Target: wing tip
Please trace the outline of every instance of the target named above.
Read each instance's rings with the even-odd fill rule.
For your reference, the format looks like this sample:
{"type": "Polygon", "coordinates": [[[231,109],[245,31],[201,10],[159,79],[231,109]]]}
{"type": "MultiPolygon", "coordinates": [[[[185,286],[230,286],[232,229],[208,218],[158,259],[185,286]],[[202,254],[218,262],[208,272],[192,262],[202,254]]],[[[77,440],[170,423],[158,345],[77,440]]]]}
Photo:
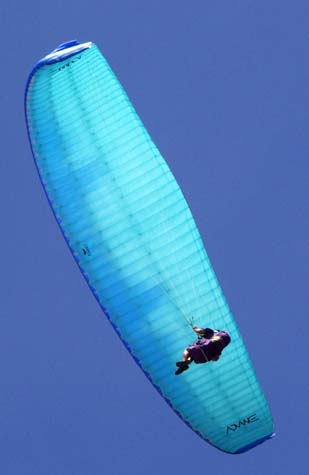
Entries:
{"type": "Polygon", "coordinates": [[[253,442],[242,447],[236,451],[234,452],[231,453],[233,454],[241,454],[248,451],[257,446],[261,444],[267,440],[274,438],[276,434],[277,433],[273,432],[272,433],[265,436],[253,442]]]}

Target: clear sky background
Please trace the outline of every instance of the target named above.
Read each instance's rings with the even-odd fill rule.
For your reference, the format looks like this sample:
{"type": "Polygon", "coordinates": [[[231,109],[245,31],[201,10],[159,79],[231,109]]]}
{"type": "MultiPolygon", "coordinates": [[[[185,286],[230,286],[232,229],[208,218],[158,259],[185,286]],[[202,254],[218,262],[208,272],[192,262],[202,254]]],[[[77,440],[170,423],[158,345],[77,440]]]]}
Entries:
{"type": "Polygon", "coordinates": [[[309,147],[309,1],[241,0],[208,1],[156,0],[23,1],[9,0],[0,3],[1,70],[0,89],[1,157],[0,161],[1,255],[0,360],[0,475],[187,475],[194,472],[223,475],[308,475],[308,340],[309,224],[308,219],[309,147]],[[26,80],[34,63],[60,43],[74,38],[94,41],[109,61],[186,195],[218,277],[244,339],[275,420],[277,437],[241,456],[225,455],[205,443],[174,414],[136,365],[105,318],[77,268],[57,226],[37,176],[26,134],[23,111],[23,97],[26,80]]]}

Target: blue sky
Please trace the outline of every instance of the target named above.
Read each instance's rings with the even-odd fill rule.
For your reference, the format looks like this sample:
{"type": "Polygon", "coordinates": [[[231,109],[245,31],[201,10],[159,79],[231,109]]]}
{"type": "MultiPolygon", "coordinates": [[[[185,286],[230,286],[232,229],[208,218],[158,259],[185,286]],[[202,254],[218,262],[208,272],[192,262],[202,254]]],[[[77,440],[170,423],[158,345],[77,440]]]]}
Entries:
{"type": "Polygon", "coordinates": [[[0,5],[0,32],[2,49],[1,104],[2,151],[0,165],[1,248],[0,369],[0,473],[4,475],[120,475],[187,474],[193,470],[240,475],[306,475],[309,434],[307,426],[308,382],[306,333],[309,329],[307,304],[308,288],[309,226],[308,222],[309,76],[308,48],[309,40],[309,6],[307,2],[248,1],[144,1],[126,0],[50,3],[31,0],[27,2],[7,2],[0,5]],[[213,265],[246,344],[275,419],[277,438],[241,456],[228,456],[207,445],[176,416],[153,388],[131,358],[106,320],[78,270],[55,222],[37,176],[27,139],[23,113],[23,96],[26,79],[34,63],[60,43],[73,38],[97,43],[122,83],[155,142],[172,169],[189,202],[213,265]]]}

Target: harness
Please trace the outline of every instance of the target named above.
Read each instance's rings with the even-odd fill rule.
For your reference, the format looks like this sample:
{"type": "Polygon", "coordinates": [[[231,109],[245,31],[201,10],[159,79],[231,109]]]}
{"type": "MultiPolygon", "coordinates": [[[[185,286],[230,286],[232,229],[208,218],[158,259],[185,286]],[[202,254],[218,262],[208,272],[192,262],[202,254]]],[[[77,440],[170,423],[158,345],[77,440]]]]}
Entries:
{"type": "Polygon", "coordinates": [[[222,331],[219,331],[210,338],[201,337],[191,345],[187,349],[193,361],[197,364],[203,363],[215,360],[220,356],[223,349],[228,345],[230,341],[230,337],[227,333],[222,331]]]}

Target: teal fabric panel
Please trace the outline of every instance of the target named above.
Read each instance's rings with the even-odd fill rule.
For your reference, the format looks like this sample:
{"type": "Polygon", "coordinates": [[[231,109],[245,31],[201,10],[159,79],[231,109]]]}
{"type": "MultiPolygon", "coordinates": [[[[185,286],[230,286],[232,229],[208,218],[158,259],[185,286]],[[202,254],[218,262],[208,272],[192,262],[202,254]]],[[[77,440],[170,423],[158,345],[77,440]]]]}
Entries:
{"type": "Polygon", "coordinates": [[[26,93],[26,113],[31,146],[42,181],[57,219],[72,251],[93,292],[125,344],[152,382],[178,414],[202,437],[222,450],[233,453],[245,450],[271,436],[273,432],[273,424],[269,408],[259,385],[246,350],[203,245],[201,238],[183,194],[166,163],[141,122],[127,96],[108,64],[96,46],[92,46],[69,57],[59,56],[54,63],[40,62],[30,76],[26,93]],[[176,361],[180,359],[184,348],[194,340],[195,336],[186,320],[192,316],[198,326],[228,330],[233,342],[224,350],[219,361],[200,365],[192,364],[189,370],[177,377],[174,374],[176,361]]]}

